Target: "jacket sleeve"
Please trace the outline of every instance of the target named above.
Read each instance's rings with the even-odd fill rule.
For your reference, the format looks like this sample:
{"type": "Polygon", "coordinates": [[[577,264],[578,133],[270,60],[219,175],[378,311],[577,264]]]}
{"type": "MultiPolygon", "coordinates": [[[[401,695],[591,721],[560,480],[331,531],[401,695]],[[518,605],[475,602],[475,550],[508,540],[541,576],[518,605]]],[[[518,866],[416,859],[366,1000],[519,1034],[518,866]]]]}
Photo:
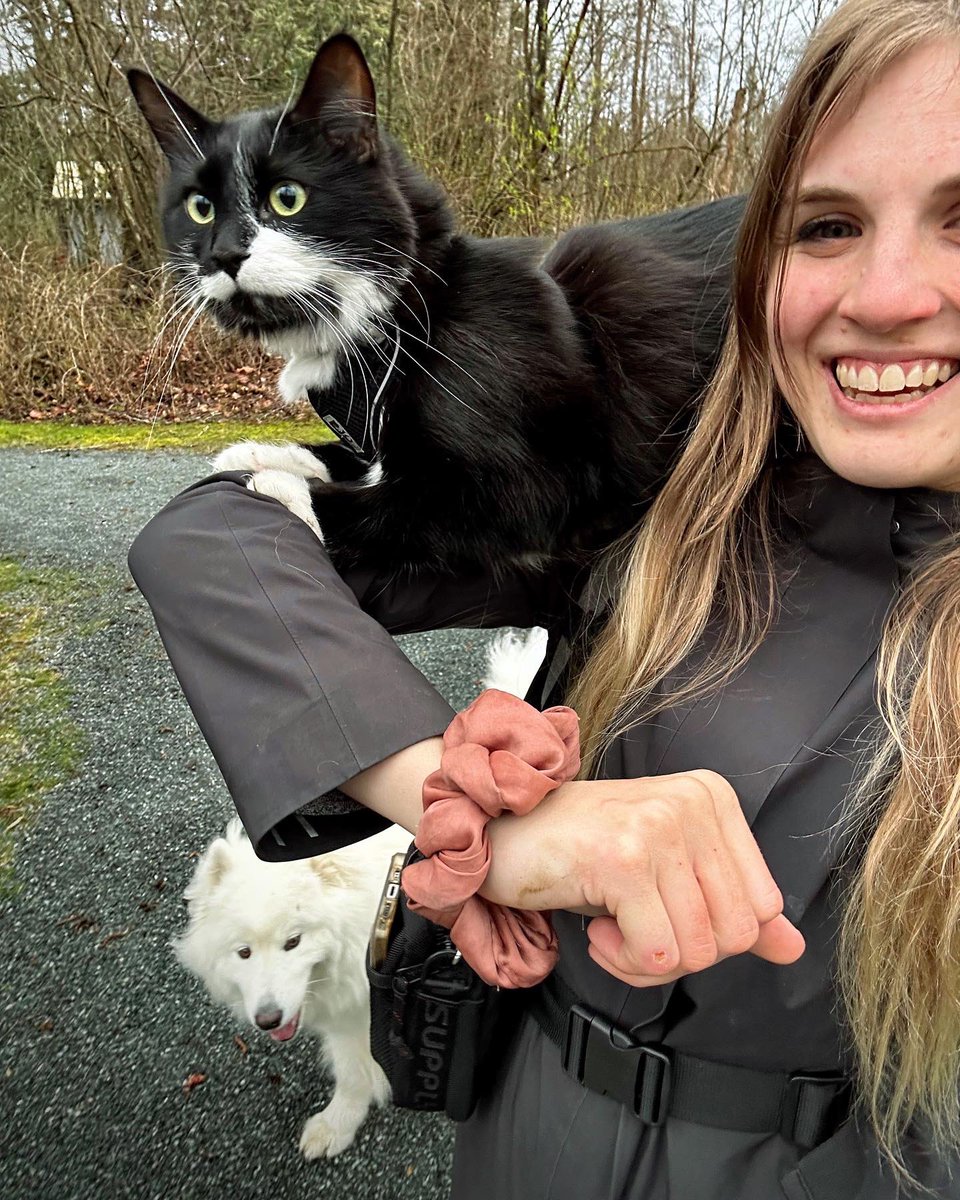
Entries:
{"type": "Polygon", "coordinates": [[[488,626],[547,622],[555,586],[544,576],[518,573],[497,581],[481,573],[471,578],[419,576],[399,581],[361,570],[342,580],[309,528],[275,501],[245,489],[241,475],[219,475],[203,481],[173,499],[139,534],[128,555],[131,573],[150,606],[177,677],[258,854],[276,860],[315,854],[374,834],[388,822],[335,791],[343,781],[405,747],[443,732],[454,711],[401,652],[389,633],[461,625],[488,626]]]}

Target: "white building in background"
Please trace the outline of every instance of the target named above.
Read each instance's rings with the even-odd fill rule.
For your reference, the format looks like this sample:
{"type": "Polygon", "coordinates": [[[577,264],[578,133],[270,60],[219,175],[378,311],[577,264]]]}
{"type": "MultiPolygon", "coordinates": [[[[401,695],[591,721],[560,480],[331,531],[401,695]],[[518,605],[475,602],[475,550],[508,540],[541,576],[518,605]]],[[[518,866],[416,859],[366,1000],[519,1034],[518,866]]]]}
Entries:
{"type": "Polygon", "coordinates": [[[107,170],[100,161],[93,162],[92,169],[86,170],[75,160],[60,160],[55,163],[51,197],[60,203],[63,216],[63,228],[68,258],[71,263],[82,264],[95,258],[104,265],[111,266],[119,264],[123,260],[121,225],[113,200],[107,186],[107,170]]]}

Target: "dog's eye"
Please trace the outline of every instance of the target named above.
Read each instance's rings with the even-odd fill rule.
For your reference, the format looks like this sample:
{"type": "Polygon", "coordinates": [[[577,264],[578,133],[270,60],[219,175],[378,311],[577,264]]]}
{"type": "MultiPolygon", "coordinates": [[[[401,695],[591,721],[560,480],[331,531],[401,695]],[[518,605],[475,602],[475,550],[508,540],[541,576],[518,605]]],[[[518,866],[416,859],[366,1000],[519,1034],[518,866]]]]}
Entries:
{"type": "Polygon", "coordinates": [[[301,935],[296,935],[288,938],[284,945],[284,950],[289,951],[295,949],[299,944],[301,939],[301,935]]]}
{"type": "Polygon", "coordinates": [[[250,959],[252,951],[249,946],[244,946],[239,948],[237,952],[241,959],[250,959]]]}

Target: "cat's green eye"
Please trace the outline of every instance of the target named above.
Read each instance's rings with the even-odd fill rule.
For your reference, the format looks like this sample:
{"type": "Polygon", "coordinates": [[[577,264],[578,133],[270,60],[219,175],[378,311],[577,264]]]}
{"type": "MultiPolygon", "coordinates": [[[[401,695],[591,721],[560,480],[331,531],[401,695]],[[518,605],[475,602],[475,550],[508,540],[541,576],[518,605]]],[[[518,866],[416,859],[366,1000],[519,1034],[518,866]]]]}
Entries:
{"type": "Polygon", "coordinates": [[[198,192],[192,192],[185,202],[186,210],[191,219],[197,223],[203,225],[211,223],[215,216],[215,207],[209,198],[198,192]]]}
{"type": "Polygon", "coordinates": [[[295,215],[304,207],[307,197],[306,191],[300,184],[290,181],[284,181],[274,186],[269,193],[269,205],[277,215],[285,217],[295,215]]]}

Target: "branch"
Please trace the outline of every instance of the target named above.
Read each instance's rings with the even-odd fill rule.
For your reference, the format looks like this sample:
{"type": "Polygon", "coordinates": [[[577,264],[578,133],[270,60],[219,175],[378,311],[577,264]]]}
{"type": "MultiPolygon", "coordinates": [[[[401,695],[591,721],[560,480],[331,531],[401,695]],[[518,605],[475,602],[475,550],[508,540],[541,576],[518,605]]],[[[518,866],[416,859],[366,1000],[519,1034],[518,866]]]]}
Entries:
{"type": "Polygon", "coordinates": [[[583,24],[592,0],[584,0],[574,29],[569,40],[560,73],[553,105],[554,121],[555,126],[558,121],[560,105],[567,76],[577,44],[579,40],[583,24]]]}

